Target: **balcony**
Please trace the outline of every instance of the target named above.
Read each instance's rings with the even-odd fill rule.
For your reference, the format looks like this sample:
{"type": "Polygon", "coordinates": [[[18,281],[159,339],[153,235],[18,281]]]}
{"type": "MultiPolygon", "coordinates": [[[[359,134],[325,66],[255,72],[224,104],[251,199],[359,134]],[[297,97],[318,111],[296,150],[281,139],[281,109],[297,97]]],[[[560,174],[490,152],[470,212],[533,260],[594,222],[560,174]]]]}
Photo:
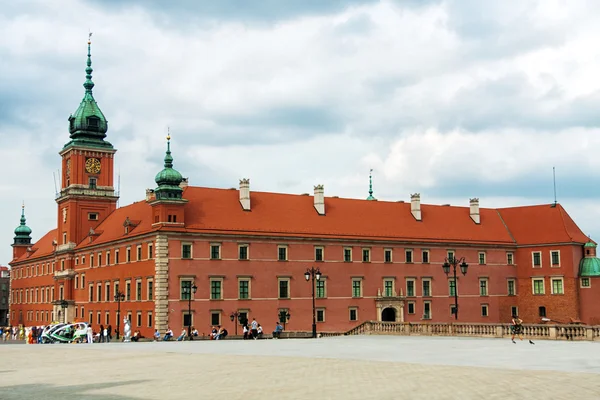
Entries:
{"type": "Polygon", "coordinates": [[[72,250],[76,247],[76,243],[72,242],[67,242],[69,243],[58,245],[57,244],[56,251],[57,252],[68,251],[72,250]]]}
{"type": "Polygon", "coordinates": [[[71,269],[67,269],[69,270],[59,271],[55,271],[54,274],[54,278],[57,279],[62,279],[69,278],[75,276],[75,271],[71,269]]]}

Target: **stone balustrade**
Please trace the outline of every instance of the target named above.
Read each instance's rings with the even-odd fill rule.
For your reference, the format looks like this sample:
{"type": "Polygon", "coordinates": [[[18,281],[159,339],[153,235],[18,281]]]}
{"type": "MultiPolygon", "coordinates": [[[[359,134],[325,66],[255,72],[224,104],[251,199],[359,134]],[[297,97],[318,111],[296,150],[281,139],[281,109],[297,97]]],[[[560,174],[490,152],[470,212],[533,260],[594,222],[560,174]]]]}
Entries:
{"type": "MultiPolygon", "coordinates": [[[[367,335],[372,334],[391,335],[455,336],[505,338],[512,337],[511,324],[445,323],[409,323],[370,321],[366,321],[346,332],[336,332],[320,333],[321,337],[348,335],[367,335]]],[[[572,325],[528,324],[523,324],[523,335],[531,339],[600,341],[600,326],[572,325]]]]}

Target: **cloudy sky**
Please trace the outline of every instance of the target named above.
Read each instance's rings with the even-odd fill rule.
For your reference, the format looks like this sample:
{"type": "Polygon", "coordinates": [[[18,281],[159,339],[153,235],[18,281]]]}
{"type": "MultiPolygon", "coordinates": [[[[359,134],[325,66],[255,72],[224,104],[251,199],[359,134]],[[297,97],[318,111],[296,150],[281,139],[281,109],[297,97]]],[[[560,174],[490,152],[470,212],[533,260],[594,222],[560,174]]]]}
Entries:
{"type": "Polygon", "coordinates": [[[373,168],[375,196],[381,200],[409,200],[410,193],[420,192],[424,203],[466,205],[470,197],[479,197],[483,208],[553,202],[552,167],[556,167],[558,199],[586,233],[600,239],[600,158],[597,152],[600,147],[600,2],[571,0],[510,1],[448,0],[300,0],[212,1],[106,0],[0,1],[0,158],[5,165],[0,187],[0,243],[0,265],[10,261],[13,229],[18,225],[21,201],[25,201],[27,218],[35,240],[57,224],[53,173],[60,167],[59,149],[68,141],[67,119],[82,99],[88,29],[93,32],[94,95],[109,122],[109,139],[118,150],[115,169],[120,170],[121,206],[141,199],[162,165],[167,127],[171,128],[176,168],[196,186],[236,187],[241,177],[251,178],[251,190],[297,193],[312,192],[313,184],[324,183],[326,196],[367,197],[369,168],[373,168]]]}

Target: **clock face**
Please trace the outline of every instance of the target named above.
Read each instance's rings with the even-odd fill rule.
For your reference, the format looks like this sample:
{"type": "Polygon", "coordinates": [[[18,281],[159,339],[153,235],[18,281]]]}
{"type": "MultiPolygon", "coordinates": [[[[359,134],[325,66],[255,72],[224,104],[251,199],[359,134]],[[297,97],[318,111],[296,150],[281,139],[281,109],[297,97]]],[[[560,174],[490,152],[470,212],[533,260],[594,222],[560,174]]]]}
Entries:
{"type": "Polygon", "coordinates": [[[85,165],[87,173],[91,173],[95,174],[99,173],[101,169],[101,165],[100,161],[96,158],[87,158],[85,165]]]}

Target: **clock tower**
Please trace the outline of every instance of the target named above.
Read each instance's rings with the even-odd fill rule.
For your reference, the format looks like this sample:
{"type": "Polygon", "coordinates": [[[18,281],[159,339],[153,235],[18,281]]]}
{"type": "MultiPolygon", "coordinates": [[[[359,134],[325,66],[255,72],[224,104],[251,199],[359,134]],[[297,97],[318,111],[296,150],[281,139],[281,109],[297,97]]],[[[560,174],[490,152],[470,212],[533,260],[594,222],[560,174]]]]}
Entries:
{"type": "Polygon", "coordinates": [[[108,127],[106,119],[93,97],[92,91],[94,84],[92,80],[91,41],[88,40],[86,79],[84,83],[85,94],[77,110],[68,118],[69,124],[70,140],[59,153],[62,158],[62,175],[61,192],[57,195],[58,211],[58,233],[57,244],[59,250],[69,250],[76,245],[109,214],[116,209],[118,197],[113,186],[114,176],[113,163],[116,150],[105,138],[108,127]]]}

